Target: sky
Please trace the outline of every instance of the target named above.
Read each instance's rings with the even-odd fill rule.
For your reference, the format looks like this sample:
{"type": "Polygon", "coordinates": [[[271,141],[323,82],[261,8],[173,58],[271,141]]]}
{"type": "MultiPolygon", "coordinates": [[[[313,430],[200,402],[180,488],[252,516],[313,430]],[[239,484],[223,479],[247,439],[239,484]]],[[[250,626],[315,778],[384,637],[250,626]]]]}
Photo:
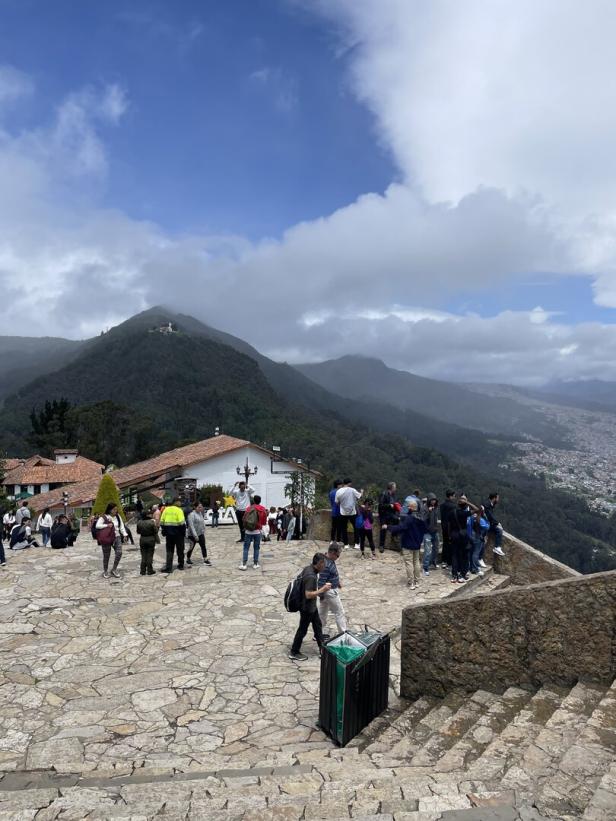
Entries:
{"type": "Polygon", "coordinates": [[[353,353],[378,357],[393,366],[436,378],[538,385],[553,379],[616,378],[616,50],[616,5],[610,0],[517,0],[237,0],[53,0],[0,0],[0,334],[86,338],[152,305],[166,305],[243,338],[273,358],[290,362],[317,361],[353,353]]]}

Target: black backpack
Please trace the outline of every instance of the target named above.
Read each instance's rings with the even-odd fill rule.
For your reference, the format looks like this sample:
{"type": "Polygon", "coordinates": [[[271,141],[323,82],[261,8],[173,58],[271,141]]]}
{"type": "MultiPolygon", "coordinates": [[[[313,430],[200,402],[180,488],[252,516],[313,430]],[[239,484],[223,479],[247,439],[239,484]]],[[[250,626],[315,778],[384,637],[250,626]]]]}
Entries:
{"type": "Polygon", "coordinates": [[[298,576],[289,583],[284,595],[284,603],[285,607],[288,612],[296,612],[300,611],[303,592],[303,570],[298,576]]]}

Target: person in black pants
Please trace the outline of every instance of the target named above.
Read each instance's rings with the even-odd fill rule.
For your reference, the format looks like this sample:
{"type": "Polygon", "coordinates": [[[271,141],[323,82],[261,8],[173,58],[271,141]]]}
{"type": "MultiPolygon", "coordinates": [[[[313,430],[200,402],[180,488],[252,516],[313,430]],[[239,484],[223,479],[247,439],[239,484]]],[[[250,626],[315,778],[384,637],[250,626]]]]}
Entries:
{"type": "Polygon", "coordinates": [[[318,589],[318,574],[325,570],[326,556],[322,553],[315,553],[311,564],[305,567],[301,575],[302,595],[300,610],[300,622],[289,653],[289,658],[298,661],[306,660],[308,658],[300,652],[303,639],[306,635],[309,626],[312,625],[315,638],[320,651],[323,644],[323,637],[322,626],[317,607],[317,598],[331,589],[332,584],[328,582],[318,589]]]}
{"type": "MultiPolygon", "coordinates": [[[[389,482],[386,489],[380,496],[378,506],[379,521],[380,525],[393,525],[398,523],[398,519],[396,515],[395,507],[397,486],[395,482],[389,482]]],[[[379,551],[383,554],[385,547],[385,542],[387,531],[381,527],[379,535],[379,551]]]]}
{"type": "Polygon", "coordinates": [[[440,506],[440,513],[442,537],[442,566],[451,566],[452,562],[452,545],[450,531],[450,520],[457,507],[455,498],[457,494],[452,490],[446,490],[446,499],[440,506]]]}
{"type": "Polygon", "coordinates": [[[463,583],[469,579],[469,539],[467,533],[467,521],[473,512],[477,512],[478,508],[469,502],[464,494],[460,494],[457,507],[450,515],[449,522],[449,533],[451,541],[452,555],[452,583],[463,583]]]}
{"type": "Polygon", "coordinates": [[[165,537],[166,541],[166,566],[160,571],[163,573],[171,573],[173,570],[173,560],[174,552],[177,552],[177,566],[178,570],[184,570],[184,550],[186,527],[184,512],[180,506],[180,499],[176,497],[171,504],[165,507],[160,519],[161,531],[165,537]]]}

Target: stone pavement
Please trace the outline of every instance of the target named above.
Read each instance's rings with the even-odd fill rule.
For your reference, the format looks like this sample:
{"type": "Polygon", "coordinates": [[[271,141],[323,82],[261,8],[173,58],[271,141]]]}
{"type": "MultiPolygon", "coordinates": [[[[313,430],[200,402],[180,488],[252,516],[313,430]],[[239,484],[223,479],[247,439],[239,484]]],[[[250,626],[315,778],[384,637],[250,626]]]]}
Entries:
{"type": "MultiPolygon", "coordinates": [[[[298,747],[307,750],[331,745],[315,726],[318,706],[318,658],[315,644],[308,639],[303,646],[310,660],[300,664],[289,661],[286,654],[299,617],[285,612],[281,599],[288,580],[324,545],[312,542],[263,544],[260,570],[237,571],[240,549],[235,528],[220,528],[207,532],[212,568],[204,566],[199,558],[192,568],[167,576],[141,577],[138,572],[139,550],[127,545],[120,568],[123,579],[102,579],[100,549],[85,531],[74,547],[63,552],[40,548],[9,555],[8,568],[0,576],[1,740],[0,771],[42,771],[103,776],[125,776],[145,769],[161,773],[266,764],[291,765],[298,747]]],[[[386,552],[375,561],[344,550],[340,563],[344,602],[351,626],[367,624],[388,631],[399,627],[401,609],[411,601],[447,595],[451,586],[441,570],[423,582],[416,594],[407,588],[403,561],[397,553],[386,552]]],[[[397,660],[394,652],[392,685],[396,687],[397,660]]],[[[161,565],[163,550],[159,546],[156,564],[161,565]]]]}

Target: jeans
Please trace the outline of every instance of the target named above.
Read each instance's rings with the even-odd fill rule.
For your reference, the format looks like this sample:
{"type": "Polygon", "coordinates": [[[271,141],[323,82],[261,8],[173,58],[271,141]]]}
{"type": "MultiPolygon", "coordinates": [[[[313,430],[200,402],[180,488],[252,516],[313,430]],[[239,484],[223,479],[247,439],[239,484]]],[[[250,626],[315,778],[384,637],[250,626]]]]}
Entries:
{"type": "Polygon", "coordinates": [[[323,628],[326,628],[329,613],[332,612],[335,618],[338,631],[341,633],[347,629],[347,622],[341,600],[337,589],[331,589],[324,594],[319,600],[318,605],[318,610],[321,623],[323,628]]]}
{"type": "Polygon", "coordinates": [[[242,565],[247,565],[249,550],[251,542],[253,543],[253,563],[256,565],[259,561],[260,544],[261,538],[261,533],[253,534],[246,533],[243,546],[243,556],[242,565]]]}
{"type": "Polygon", "coordinates": [[[318,610],[315,606],[314,611],[308,611],[304,610],[300,611],[300,622],[294,638],[291,650],[292,653],[299,653],[303,639],[306,635],[309,626],[312,624],[314,635],[320,648],[322,647],[323,641],[322,626],[318,610]]]}
{"type": "Polygon", "coordinates": [[[478,536],[474,535],[470,537],[470,571],[475,574],[479,572],[481,568],[479,564],[479,560],[482,559],[485,545],[484,541],[485,540],[478,536]]]}
{"type": "Polygon", "coordinates": [[[2,539],[0,534],[0,564],[5,564],[6,562],[6,558],[3,544],[2,539]]]}
{"type": "Polygon", "coordinates": [[[219,513],[217,512],[213,512],[212,515],[212,519],[211,526],[214,527],[218,527],[219,525],[219,513]]]}
{"type": "MultiPolygon", "coordinates": [[[[114,552],[114,557],[113,570],[117,569],[122,556],[122,540],[120,536],[116,536],[113,546],[114,552]]],[[[103,568],[105,572],[107,572],[110,558],[112,545],[106,544],[108,545],[101,545],[103,556],[103,568]]]]}
{"type": "Polygon", "coordinates": [[[438,532],[425,534],[423,544],[424,551],[423,560],[423,570],[427,572],[431,563],[435,568],[438,562],[439,542],[438,532]]]}
{"type": "Polygon", "coordinates": [[[51,529],[46,527],[40,527],[40,531],[44,547],[46,547],[50,541],[51,529]]]}
{"type": "Polygon", "coordinates": [[[490,533],[494,535],[494,547],[498,548],[502,547],[503,535],[503,527],[499,524],[494,527],[490,529],[490,533]]]}

